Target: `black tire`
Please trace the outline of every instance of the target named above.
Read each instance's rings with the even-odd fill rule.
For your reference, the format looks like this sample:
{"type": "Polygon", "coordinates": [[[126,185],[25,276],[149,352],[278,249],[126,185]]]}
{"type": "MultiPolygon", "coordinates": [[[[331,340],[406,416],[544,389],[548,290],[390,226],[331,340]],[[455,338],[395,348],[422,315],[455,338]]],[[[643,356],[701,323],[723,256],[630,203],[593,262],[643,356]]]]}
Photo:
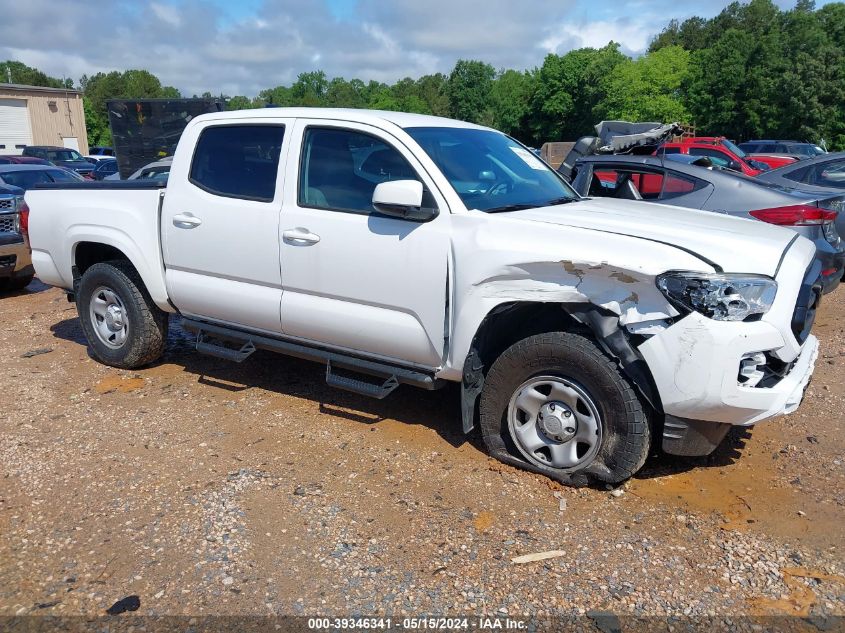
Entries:
{"type": "Polygon", "coordinates": [[[132,265],[125,261],[111,261],[92,265],[83,275],[76,293],[77,310],[86,337],[95,357],[104,364],[123,369],[134,369],[158,360],[164,353],[168,328],[168,315],[154,304],[137,272],[132,265]],[[125,309],[126,317],[125,339],[119,347],[111,347],[103,342],[95,329],[96,325],[92,319],[90,307],[94,292],[104,286],[116,294],[125,309]]]}
{"type": "MultiPolygon", "coordinates": [[[[493,456],[571,485],[584,485],[590,479],[611,483],[627,480],[643,466],[650,448],[650,427],[646,409],[636,391],[611,359],[590,339],[582,335],[563,332],[551,332],[528,337],[512,345],[495,361],[487,374],[480,401],[480,424],[485,445],[493,456]],[[516,444],[509,425],[509,408],[527,382],[542,379],[537,377],[558,378],[580,390],[591,400],[598,417],[590,416],[595,421],[597,441],[584,453],[584,463],[566,469],[548,466],[528,458],[516,444]]],[[[540,415],[532,423],[540,429],[540,415]]],[[[546,428],[539,437],[548,438],[546,428]]],[[[546,450],[543,446],[537,455],[546,450]]]]}

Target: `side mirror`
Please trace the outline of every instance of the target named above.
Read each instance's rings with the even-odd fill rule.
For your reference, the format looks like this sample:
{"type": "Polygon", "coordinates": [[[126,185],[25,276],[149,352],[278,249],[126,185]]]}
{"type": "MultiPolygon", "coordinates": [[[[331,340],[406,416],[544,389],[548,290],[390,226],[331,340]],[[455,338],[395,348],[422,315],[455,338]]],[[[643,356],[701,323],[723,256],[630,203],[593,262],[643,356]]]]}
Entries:
{"type": "Polygon", "coordinates": [[[397,180],[379,183],[375,188],[372,199],[372,204],[376,211],[385,215],[402,219],[419,222],[428,222],[438,215],[437,209],[422,207],[423,195],[423,186],[421,182],[414,180],[397,180]]]}
{"type": "Polygon", "coordinates": [[[733,159],[729,161],[728,165],[728,169],[730,169],[738,172],[742,172],[742,165],[738,162],[740,161],[734,160],[733,159]]]}

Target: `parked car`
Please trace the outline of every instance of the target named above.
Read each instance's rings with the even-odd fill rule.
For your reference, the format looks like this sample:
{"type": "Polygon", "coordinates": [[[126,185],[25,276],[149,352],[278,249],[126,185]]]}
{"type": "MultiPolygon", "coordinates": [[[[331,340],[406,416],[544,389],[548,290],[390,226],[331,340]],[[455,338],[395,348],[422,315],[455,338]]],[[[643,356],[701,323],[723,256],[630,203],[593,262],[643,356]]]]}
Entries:
{"type": "Polygon", "coordinates": [[[107,177],[118,173],[118,167],[117,160],[112,158],[106,158],[102,160],[99,160],[91,174],[92,180],[102,180],[107,177]]]}
{"type": "Polygon", "coordinates": [[[811,158],[817,156],[825,154],[825,150],[816,144],[805,142],[785,140],[750,140],[737,145],[745,152],[749,154],[760,154],[790,157],[797,159],[811,158]]]}
{"type": "MultiPolygon", "coordinates": [[[[172,157],[166,157],[150,163],[132,173],[126,180],[154,180],[163,184],[166,184],[169,176],[169,172],[172,164],[172,157]]],[[[120,180],[120,173],[114,173],[104,178],[107,180],[120,180]]]]}
{"type": "Polygon", "coordinates": [[[328,384],[383,399],[402,383],[434,390],[450,381],[462,384],[463,431],[478,423],[487,449],[497,458],[568,483],[626,480],[642,466],[654,437],[670,454],[709,454],[733,425],[747,426],[797,409],[817,358],[818,342],[810,332],[821,290],[813,242],[781,227],[717,214],[619,199],[583,199],[528,149],[500,132],[468,123],[407,113],[309,108],[281,108],[200,115],[189,122],[179,142],[167,187],[153,180],[43,185],[27,192],[35,269],[41,281],[65,289],[74,301],[93,355],[107,365],[131,369],[156,361],[165,349],[169,314],[182,314],[181,326],[194,334],[198,351],[241,362],[258,347],[326,363],[328,384]]]}
{"type": "Polygon", "coordinates": [[[26,146],[22,152],[22,156],[30,156],[43,159],[49,161],[57,166],[69,168],[83,176],[90,175],[95,165],[91,162],[86,160],[78,151],[68,148],[48,146],[26,146]]]}
{"type": "Polygon", "coordinates": [[[89,157],[114,157],[114,148],[107,146],[93,146],[89,148],[89,157]]]}
{"type": "Polygon", "coordinates": [[[17,187],[27,190],[38,183],[80,182],[85,180],[82,176],[71,170],[56,166],[28,165],[0,165],[0,183],[17,187]]]}
{"type": "Polygon", "coordinates": [[[717,165],[743,174],[747,176],[755,176],[770,168],[765,164],[756,162],[746,157],[744,152],[728,140],[720,137],[695,137],[679,142],[668,142],[661,145],[656,151],[656,155],[684,154],[695,156],[706,156],[717,165]]]}
{"type": "MultiPolygon", "coordinates": [[[[671,155],[662,161],[660,157],[627,155],[594,155],[580,158],[575,164],[575,176],[571,183],[578,193],[585,196],[642,200],[709,211],[781,225],[789,228],[813,241],[822,272],[823,291],[830,292],[838,286],[845,271],[845,245],[837,229],[837,212],[826,207],[845,201],[845,195],[833,196],[829,193],[820,200],[818,194],[804,194],[723,169],[709,169],[695,164],[697,157],[671,155]]],[[[652,213],[654,206],[643,206],[643,213],[652,213]]]]}
{"type": "Polygon", "coordinates": [[[823,193],[829,191],[840,191],[845,190],[845,152],[839,152],[820,155],[804,160],[799,163],[787,166],[768,172],[762,176],[761,180],[786,187],[794,188],[802,191],[823,193]]]}
{"type": "Polygon", "coordinates": [[[28,156],[8,155],[0,155],[0,165],[15,164],[25,164],[46,165],[51,166],[54,164],[47,160],[28,156]]]}
{"type": "Polygon", "coordinates": [[[0,292],[10,290],[19,290],[25,288],[33,279],[34,271],[31,261],[30,249],[27,236],[29,211],[24,200],[24,193],[22,189],[5,185],[0,185],[0,292]]]}

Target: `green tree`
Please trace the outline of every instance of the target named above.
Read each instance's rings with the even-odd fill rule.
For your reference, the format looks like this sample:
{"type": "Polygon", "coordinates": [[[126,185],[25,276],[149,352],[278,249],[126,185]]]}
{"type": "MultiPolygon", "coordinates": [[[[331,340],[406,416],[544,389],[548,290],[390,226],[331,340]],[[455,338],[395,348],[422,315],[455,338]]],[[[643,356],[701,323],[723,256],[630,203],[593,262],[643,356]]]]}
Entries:
{"type": "Polygon", "coordinates": [[[262,105],[268,105],[284,107],[293,105],[293,99],[290,88],[285,86],[277,86],[277,87],[265,89],[259,93],[258,98],[262,105]]]}
{"type": "Polygon", "coordinates": [[[520,137],[524,136],[525,120],[529,113],[530,100],[533,87],[533,78],[530,73],[511,70],[503,70],[498,76],[491,87],[490,98],[490,110],[492,121],[492,126],[507,134],[520,137]]]}
{"type": "Polygon", "coordinates": [[[24,85],[73,89],[73,82],[70,78],[64,80],[50,76],[39,70],[17,61],[12,60],[8,60],[0,64],[0,83],[10,83],[24,85]]]}
{"type": "Polygon", "coordinates": [[[250,109],[256,107],[251,99],[245,96],[240,95],[236,95],[227,100],[226,105],[226,110],[239,110],[250,109]]]}
{"type": "Polygon", "coordinates": [[[449,100],[451,116],[461,120],[473,122],[480,122],[483,114],[489,106],[489,98],[496,70],[489,64],[475,60],[463,60],[458,61],[449,76],[446,86],[446,94],[449,100]]]}
{"type": "Polygon", "coordinates": [[[679,46],[667,46],[634,60],[627,60],[614,68],[604,98],[595,106],[596,119],[669,122],[689,122],[689,113],[683,103],[682,86],[688,78],[690,53],[679,46]]]}
{"type": "Polygon", "coordinates": [[[428,110],[432,115],[447,117],[450,115],[450,106],[449,99],[446,88],[448,79],[443,73],[437,73],[432,75],[425,75],[417,80],[417,93],[422,100],[426,103],[428,110]]]}
{"type": "Polygon", "coordinates": [[[534,89],[530,105],[530,128],[536,144],[546,141],[573,140],[592,131],[592,126],[597,122],[594,109],[603,99],[608,89],[608,82],[616,66],[629,59],[618,50],[618,44],[612,42],[601,49],[585,48],[570,51],[563,56],[552,54],[547,55],[541,68],[534,73],[533,82],[534,89]]]}
{"type": "Polygon", "coordinates": [[[300,73],[290,89],[291,97],[295,105],[312,107],[325,105],[325,100],[329,83],[324,72],[320,71],[316,71],[300,73]]]}

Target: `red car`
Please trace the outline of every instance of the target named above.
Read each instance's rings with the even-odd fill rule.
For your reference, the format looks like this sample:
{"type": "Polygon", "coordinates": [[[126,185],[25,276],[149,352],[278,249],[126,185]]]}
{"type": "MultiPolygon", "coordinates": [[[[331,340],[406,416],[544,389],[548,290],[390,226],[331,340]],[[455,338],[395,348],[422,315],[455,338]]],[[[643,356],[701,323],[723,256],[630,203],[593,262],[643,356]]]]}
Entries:
{"type": "Polygon", "coordinates": [[[794,157],[782,156],[766,154],[755,154],[746,154],[746,158],[759,162],[764,163],[772,169],[775,169],[796,162],[798,159],[794,157]]]}
{"type": "Polygon", "coordinates": [[[755,176],[770,168],[767,164],[757,163],[755,159],[749,158],[745,153],[729,140],[723,137],[692,137],[679,142],[666,143],[660,146],[656,152],[657,156],[663,153],[679,153],[697,156],[705,156],[711,159],[716,165],[736,171],[748,176],[755,176]]]}
{"type": "Polygon", "coordinates": [[[33,157],[16,155],[0,155],[0,164],[39,164],[52,166],[53,163],[45,159],[33,157]]]}

